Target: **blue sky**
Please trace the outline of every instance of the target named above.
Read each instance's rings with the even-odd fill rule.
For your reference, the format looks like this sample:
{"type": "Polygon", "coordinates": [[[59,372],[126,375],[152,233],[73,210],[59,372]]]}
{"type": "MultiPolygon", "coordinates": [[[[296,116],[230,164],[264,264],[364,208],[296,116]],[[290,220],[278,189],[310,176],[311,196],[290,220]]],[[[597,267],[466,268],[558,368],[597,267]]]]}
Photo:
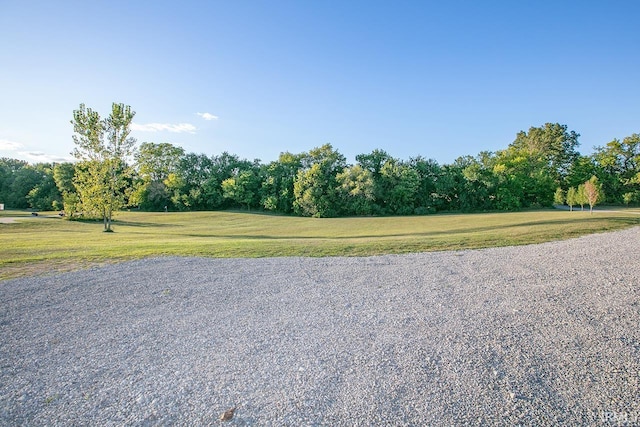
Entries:
{"type": "Polygon", "coordinates": [[[139,142],[170,142],[188,151],[213,155],[226,151],[248,159],[275,160],[282,151],[300,153],[329,142],[353,163],[355,155],[381,149],[402,160],[420,155],[446,164],[461,156],[505,148],[520,130],[556,121],[581,134],[581,152],[588,154],[593,147],[640,131],[640,30],[637,26],[640,1],[392,1],[164,1],[0,1],[0,155],[35,162],[68,160],[73,149],[71,116],[81,102],[107,116],[112,102],[124,102],[137,111],[133,135],[139,142]]]}

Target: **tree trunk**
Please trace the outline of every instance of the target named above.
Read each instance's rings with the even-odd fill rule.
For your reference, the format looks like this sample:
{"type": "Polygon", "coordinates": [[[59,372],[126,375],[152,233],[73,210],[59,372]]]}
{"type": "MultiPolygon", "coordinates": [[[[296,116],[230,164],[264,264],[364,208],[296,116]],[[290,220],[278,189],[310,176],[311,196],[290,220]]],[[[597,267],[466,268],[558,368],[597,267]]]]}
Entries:
{"type": "Polygon", "coordinates": [[[111,209],[106,207],[103,211],[104,232],[111,232],[111,209]]]}
{"type": "Polygon", "coordinates": [[[111,220],[112,214],[111,207],[109,207],[107,211],[106,225],[106,229],[105,231],[109,232],[113,231],[111,229],[111,220]]]}

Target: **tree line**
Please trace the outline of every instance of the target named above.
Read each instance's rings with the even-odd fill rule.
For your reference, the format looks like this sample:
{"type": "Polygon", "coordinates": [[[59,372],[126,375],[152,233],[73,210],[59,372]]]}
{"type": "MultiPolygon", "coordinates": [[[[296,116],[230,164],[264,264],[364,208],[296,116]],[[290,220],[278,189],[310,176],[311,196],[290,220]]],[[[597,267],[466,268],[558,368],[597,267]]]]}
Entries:
{"type": "Polygon", "coordinates": [[[0,202],[11,208],[54,209],[64,210],[68,218],[80,216],[105,219],[105,229],[109,229],[112,211],[123,208],[137,208],[147,211],[175,210],[180,211],[240,208],[317,217],[426,214],[444,211],[509,211],[530,208],[549,207],[555,203],[584,206],[602,202],[613,204],[640,204],[640,133],[596,147],[590,156],[578,153],[579,134],[558,123],[549,123],[517,133],[513,142],[500,151],[460,157],[449,165],[419,156],[405,160],[396,158],[383,150],[357,155],[355,164],[350,164],[330,143],[301,153],[282,152],[278,159],[268,163],[240,158],[227,152],[212,156],[185,152],[183,148],[169,143],[144,142],[137,147],[128,130],[135,114],[129,106],[114,103],[108,117],[102,119],[98,113],[82,105],[73,112],[74,138],[76,163],[31,164],[15,159],[0,158],[0,202]]]}

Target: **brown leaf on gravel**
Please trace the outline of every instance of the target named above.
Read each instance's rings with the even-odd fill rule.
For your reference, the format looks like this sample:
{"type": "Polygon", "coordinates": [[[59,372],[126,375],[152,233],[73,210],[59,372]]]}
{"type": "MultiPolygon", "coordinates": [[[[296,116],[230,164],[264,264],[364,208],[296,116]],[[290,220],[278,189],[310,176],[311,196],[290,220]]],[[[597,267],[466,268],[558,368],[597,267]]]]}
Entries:
{"type": "Polygon", "coordinates": [[[223,413],[220,417],[220,420],[223,421],[229,421],[233,418],[236,407],[232,407],[234,408],[229,409],[223,413]]]}

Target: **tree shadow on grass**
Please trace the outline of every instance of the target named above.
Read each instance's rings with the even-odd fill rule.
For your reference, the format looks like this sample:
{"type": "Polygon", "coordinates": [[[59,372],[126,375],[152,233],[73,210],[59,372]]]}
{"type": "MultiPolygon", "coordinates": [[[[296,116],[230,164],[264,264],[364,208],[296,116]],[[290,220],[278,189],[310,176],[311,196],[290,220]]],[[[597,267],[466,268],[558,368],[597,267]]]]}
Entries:
{"type": "MultiPolygon", "coordinates": [[[[333,240],[366,239],[404,237],[427,237],[478,233],[514,229],[522,227],[547,226],[559,226],[579,223],[583,224],[588,223],[597,223],[604,220],[618,224],[615,229],[623,228],[636,225],[640,225],[640,218],[608,218],[604,219],[595,217],[578,220],[570,219],[562,219],[539,221],[529,221],[520,223],[497,226],[482,226],[467,228],[432,231],[385,234],[351,235],[343,236],[321,236],[299,235],[281,235],[251,234],[222,234],[188,233],[184,235],[189,237],[214,238],[223,238],[243,240],[333,240]]],[[[561,228],[557,234],[562,235],[563,232],[561,228]]],[[[608,227],[602,230],[610,229],[612,227],[608,227]]]]}
{"type": "Polygon", "coordinates": [[[112,223],[113,226],[121,225],[122,226],[136,227],[151,228],[184,227],[184,224],[170,224],[166,223],[146,222],[131,221],[117,220],[113,220],[112,223]]]}

